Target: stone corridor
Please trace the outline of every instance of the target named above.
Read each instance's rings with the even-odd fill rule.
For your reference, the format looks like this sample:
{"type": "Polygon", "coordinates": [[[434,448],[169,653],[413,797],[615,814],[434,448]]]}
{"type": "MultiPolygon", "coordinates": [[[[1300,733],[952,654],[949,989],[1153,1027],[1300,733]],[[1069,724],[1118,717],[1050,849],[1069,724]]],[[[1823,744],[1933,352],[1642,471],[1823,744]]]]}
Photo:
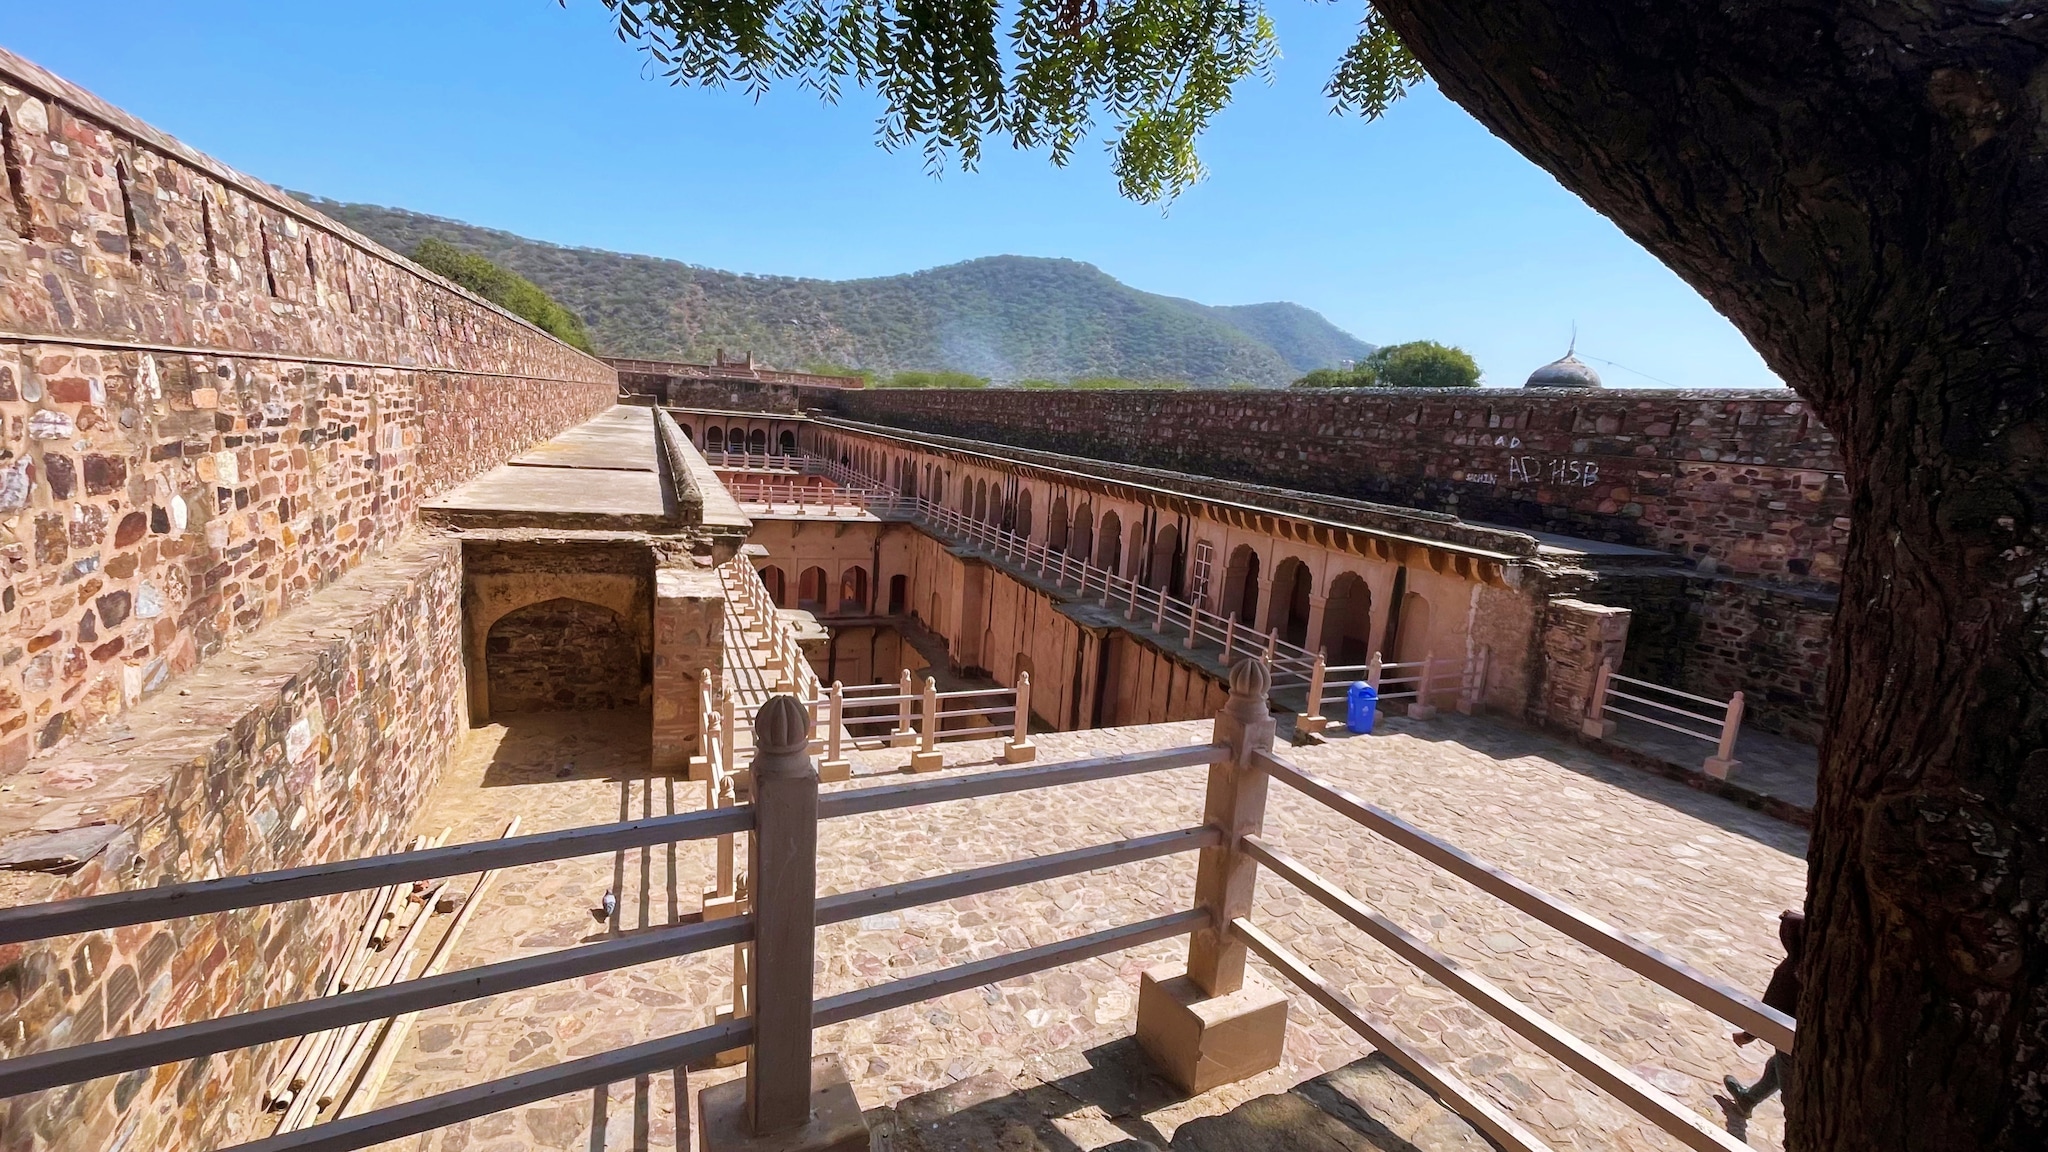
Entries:
{"type": "MultiPolygon", "coordinates": [[[[1776,961],[1775,914],[1802,899],[1804,834],[1797,828],[1542,736],[1481,719],[1445,717],[1425,723],[1391,720],[1380,733],[1282,753],[1565,900],[1743,988],[1760,989],[1776,961]]],[[[1179,1125],[1343,1065],[1367,1051],[1347,1029],[1297,995],[1284,1064],[1266,1074],[1184,1103],[1162,1094],[1043,1107],[1049,1085],[1128,1055],[1138,971],[1184,951],[1173,941],[821,1030],[816,1050],[839,1052],[877,1131],[932,1111],[933,1090],[969,1095],[1002,1130],[962,1128],[953,1147],[1095,1149],[1134,1139],[1162,1147],[1179,1125]],[[986,1101],[1007,1094],[1032,1104],[1033,1125],[986,1101]]],[[[1270,839],[1712,1119],[1721,1073],[1756,1074],[1763,1052],[1735,1050],[1722,1023],[1278,786],[1267,815],[1270,839]]],[[[1280,883],[1262,877],[1255,920],[1438,1060],[1448,1063],[1559,1150],[1677,1148],[1670,1140],[1280,883]]],[[[379,1102],[387,1104],[701,1025],[729,994],[729,954],[719,951],[426,1013],[379,1102]]],[[[1185,826],[1199,820],[1203,770],[1184,771],[832,821],[820,833],[820,893],[843,891],[1185,826]]],[[[702,806],[702,784],[646,778],[646,717],[624,712],[526,716],[473,731],[416,825],[430,834],[452,825],[458,840],[495,835],[515,812],[532,832],[702,806]]],[[[1193,858],[1172,857],[820,930],[820,996],[1187,906],[1193,895],[1193,858]]],[[[521,956],[692,917],[711,878],[709,843],[519,868],[501,877],[454,959],[456,968],[521,956]],[[620,895],[617,929],[592,914],[609,886],[620,895]]],[[[514,1148],[679,1149],[673,1074],[523,1108],[386,1146],[426,1152],[509,1152],[514,1148]]],[[[1041,762],[1206,740],[1207,721],[1038,736],[1041,762]]],[[[949,772],[986,770],[994,742],[944,745],[949,772]]],[[[1775,1101],[1760,1109],[1748,1133],[1756,1148],[1781,1148],[1782,1114],[1775,1101]]],[[[897,769],[901,751],[856,752],[854,788],[897,769]]],[[[689,1089],[738,1074],[738,1069],[691,1071],[689,1089]]]]}

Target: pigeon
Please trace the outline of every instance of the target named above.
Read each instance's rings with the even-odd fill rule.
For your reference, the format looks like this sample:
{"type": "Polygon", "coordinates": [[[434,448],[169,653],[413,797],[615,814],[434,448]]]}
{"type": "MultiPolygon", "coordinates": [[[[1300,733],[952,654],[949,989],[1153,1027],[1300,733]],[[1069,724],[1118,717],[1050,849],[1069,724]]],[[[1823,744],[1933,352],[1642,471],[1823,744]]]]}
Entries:
{"type": "Polygon", "coordinates": [[[618,899],[613,891],[607,890],[602,899],[600,906],[590,909],[594,918],[600,924],[609,922],[615,917],[618,907],[618,899]]]}

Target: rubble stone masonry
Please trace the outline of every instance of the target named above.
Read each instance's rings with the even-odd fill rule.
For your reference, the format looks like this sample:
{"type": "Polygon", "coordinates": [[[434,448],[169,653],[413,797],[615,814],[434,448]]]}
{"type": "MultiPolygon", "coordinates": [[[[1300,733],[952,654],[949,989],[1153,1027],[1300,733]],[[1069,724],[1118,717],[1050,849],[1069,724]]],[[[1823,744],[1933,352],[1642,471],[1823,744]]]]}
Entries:
{"type": "MultiPolygon", "coordinates": [[[[0,872],[9,905],[389,851],[447,756],[463,722],[460,556],[416,526],[421,502],[604,410],[617,396],[613,371],[260,183],[220,165],[3,50],[0,54],[0,696],[0,853],[28,857],[60,835],[81,860],[69,874],[0,872]]],[[[0,1055],[45,1049],[313,996],[367,893],[0,949],[0,1055]]],[[[206,1148],[258,1132],[254,1093],[283,1044],[0,1102],[0,1148],[206,1148]]]]}

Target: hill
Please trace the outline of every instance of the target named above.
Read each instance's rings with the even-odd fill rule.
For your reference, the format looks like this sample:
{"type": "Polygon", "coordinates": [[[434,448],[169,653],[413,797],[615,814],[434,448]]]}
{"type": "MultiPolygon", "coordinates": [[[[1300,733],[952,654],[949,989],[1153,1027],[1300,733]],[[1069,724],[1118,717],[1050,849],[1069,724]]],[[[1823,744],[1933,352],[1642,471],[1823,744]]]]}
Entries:
{"type": "Polygon", "coordinates": [[[438,238],[532,281],[581,318],[602,355],[693,361],[709,360],[716,348],[754,352],[761,361],[790,369],[825,362],[892,372],[960,370],[1006,382],[1030,378],[1116,377],[1283,386],[1308,370],[1366,356],[1373,349],[1311,310],[1287,302],[1220,307],[1139,291],[1084,262],[1000,255],[903,275],[844,281],[736,274],[661,258],[561,246],[400,209],[337,202],[300,194],[305,202],[396,251],[409,252],[423,239],[438,238]]]}

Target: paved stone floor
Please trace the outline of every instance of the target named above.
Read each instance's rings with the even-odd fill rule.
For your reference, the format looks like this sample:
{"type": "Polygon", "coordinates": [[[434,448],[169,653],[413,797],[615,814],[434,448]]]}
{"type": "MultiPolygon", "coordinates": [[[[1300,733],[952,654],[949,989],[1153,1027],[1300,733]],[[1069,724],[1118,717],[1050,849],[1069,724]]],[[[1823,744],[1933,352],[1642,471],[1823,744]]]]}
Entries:
{"type": "MultiPolygon", "coordinates": [[[[1380,732],[1284,754],[1522,878],[1740,986],[1760,989],[1776,960],[1775,913],[1802,900],[1804,835],[1798,828],[1549,738],[1487,720],[1446,716],[1427,722],[1389,721],[1380,732]]],[[[1269,806],[1270,839],[1713,1119],[1721,1074],[1756,1075],[1765,1052],[1735,1050],[1724,1024],[1281,787],[1269,806]]],[[[818,1049],[840,1053],[862,1101],[886,1127],[900,1119],[883,1107],[971,1079],[978,1092],[1040,1093],[1130,1049],[1138,971],[1185,951],[1172,941],[821,1030],[818,1049]]],[[[1680,1146],[1270,876],[1261,880],[1255,919],[1339,986],[1475,1083],[1558,1149],[1676,1148],[1680,1146]]],[[[385,1105],[700,1025],[728,995],[729,956],[708,954],[427,1012],[381,1098],[385,1105]]],[[[833,821],[820,830],[821,892],[844,891],[1198,823],[1204,770],[1185,771],[833,821]]],[[[622,713],[522,717],[473,732],[417,825],[467,838],[491,835],[516,811],[533,831],[701,806],[701,785],[645,779],[647,717],[622,713]]],[[[1193,858],[1173,857],[821,930],[818,993],[834,993],[1185,907],[1192,901],[1193,858]]],[[[460,945],[456,967],[533,954],[691,916],[710,877],[709,844],[566,861],[507,872],[460,945]],[[590,913],[608,886],[620,892],[620,926],[603,925],[590,913]]],[[[1015,1147],[1082,1148],[1162,1146],[1179,1126],[1346,1064],[1368,1050],[1321,1009],[1297,995],[1283,1067],[1192,1101],[1079,1099],[1042,1110],[1044,1133],[1015,1147]]],[[[550,1101],[386,1146],[425,1150],[678,1148],[676,1075],[550,1101]]],[[[1207,740],[1207,721],[1036,737],[1042,762],[1207,740]]],[[[1772,1101],[1752,1121],[1748,1138],[1758,1148],[1781,1148],[1782,1113],[1772,1101]]],[[[995,743],[944,745],[950,770],[986,770],[995,743]]],[[[857,753],[855,788],[894,771],[901,752],[857,753]]],[[[736,1072],[691,1071],[689,1092],[736,1072]]]]}

